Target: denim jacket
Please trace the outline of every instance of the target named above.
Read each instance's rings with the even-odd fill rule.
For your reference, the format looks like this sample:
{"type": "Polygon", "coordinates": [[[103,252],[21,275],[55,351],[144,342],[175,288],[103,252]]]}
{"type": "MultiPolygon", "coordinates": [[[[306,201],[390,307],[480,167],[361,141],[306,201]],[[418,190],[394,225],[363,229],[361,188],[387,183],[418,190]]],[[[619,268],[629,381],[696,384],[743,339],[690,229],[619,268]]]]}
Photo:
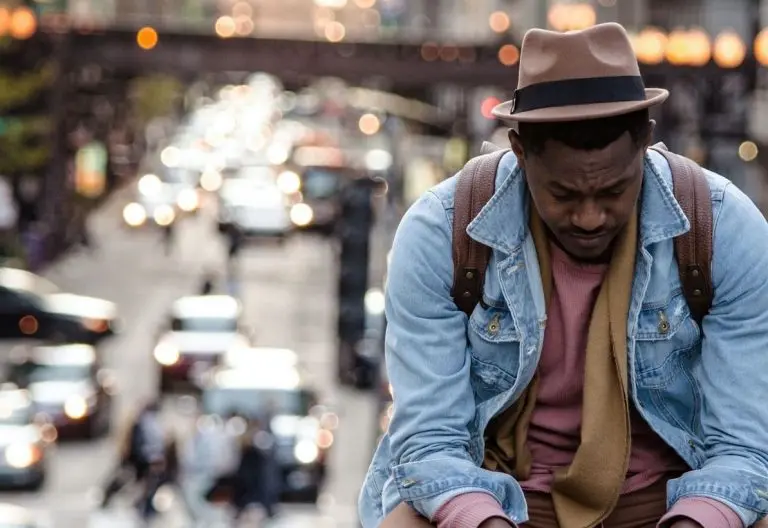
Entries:
{"type": "MultiPolygon", "coordinates": [[[[528,225],[527,183],[512,152],[503,157],[497,173],[495,194],[466,230],[470,236],[493,249],[481,302],[468,318],[452,301],[452,218],[457,177],[449,178],[422,196],[406,213],[395,237],[388,274],[386,361],[394,396],[394,412],[388,431],[377,448],[359,496],[359,514],[364,528],[374,528],[403,500],[429,519],[451,498],[473,490],[492,494],[516,524],[528,520],[524,494],[513,476],[480,468],[484,457],[484,431],[490,420],[519,398],[531,380],[540,357],[547,317],[536,253],[528,225]]],[[[707,171],[712,200],[714,230],[712,276],[715,291],[713,305],[700,328],[692,318],[682,291],[672,241],[691,227],[673,194],[671,171],[662,156],[650,149],[645,157],[638,247],[627,328],[631,399],[651,428],[693,468],[667,485],[668,506],[687,496],[709,497],[730,505],[747,527],[768,513],[768,224],[754,204],[727,179],[707,171]]]]}

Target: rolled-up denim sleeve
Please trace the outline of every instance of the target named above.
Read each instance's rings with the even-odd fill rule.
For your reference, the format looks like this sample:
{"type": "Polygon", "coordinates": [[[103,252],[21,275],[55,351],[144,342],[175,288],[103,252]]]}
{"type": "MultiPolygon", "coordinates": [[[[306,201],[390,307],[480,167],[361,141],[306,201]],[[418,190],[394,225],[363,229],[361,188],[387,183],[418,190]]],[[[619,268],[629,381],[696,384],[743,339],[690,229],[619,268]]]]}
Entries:
{"type": "Polygon", "coordinates": [[[715,219],[712,273],[714,289],[714,299],[710,313],[704,318],[701,359],[694,373],[702,391],[701,428],[705,459],[702,466],[671,482],[669,488],[671,505],[685,497],[706,497],[725,503],[738,515],[745,526],[750,526],[768,513],[768,369],[768,224],[756,206],[740,191],[732,185],[727,185],[720,210],[715,219]]]}
{"type": "Polygon", "coordinates": [[[510,503],[510,497],[519,487],[511,477],[479,468],[480,457],[471,455],[470,425],[474,422],[476,410],[470,380],[470,360],[466,336],[467,316],[456,307],[451,296],[453,275],[450,213],[433,193],[429,192],[408,210],[396,234],[389,265],[386,298],[387,333],[386,338],[386,363],[394,398],[394,413],[388,430],[392,456],[391,475],[383,490],[383,511],[389,514],[403,499],[428,519],[432,519],[439,508],[454,496],[470,491],[482,491],[493,494],[501,504],[510,503]]]}

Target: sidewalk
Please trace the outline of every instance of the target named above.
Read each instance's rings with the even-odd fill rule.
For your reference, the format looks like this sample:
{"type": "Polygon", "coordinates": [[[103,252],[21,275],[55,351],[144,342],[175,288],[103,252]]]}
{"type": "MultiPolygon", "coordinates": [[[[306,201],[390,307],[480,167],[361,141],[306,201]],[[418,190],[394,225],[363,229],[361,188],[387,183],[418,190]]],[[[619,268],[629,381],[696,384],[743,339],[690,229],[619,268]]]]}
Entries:
{"type": "MultiPolygon", "coordinates": [[[[86,222],[95,246],[100,247],[109,240],[108,234],[114,233],[123,226],[122,211],[125,205],[131,201],[135,188],[131,182],[117,189],[101,204],[88,215],[86,222]]],[[[63,263],[77,258],[88,252],[86,248],[75,246],[64,251],[40,267],[37,272],[44,275],[63,263]]]]}

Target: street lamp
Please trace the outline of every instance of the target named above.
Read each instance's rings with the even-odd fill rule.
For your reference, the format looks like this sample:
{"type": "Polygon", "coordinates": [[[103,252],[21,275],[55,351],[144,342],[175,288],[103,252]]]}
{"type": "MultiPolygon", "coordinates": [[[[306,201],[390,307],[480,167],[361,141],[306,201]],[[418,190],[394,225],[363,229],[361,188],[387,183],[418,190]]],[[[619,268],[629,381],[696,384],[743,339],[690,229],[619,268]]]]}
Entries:
{"type": "Polygon", "coordinates": [[[768,66],[768,29],[762,29],[758,34],[755,39],[754,44],[754,53],[757,60],[760,64],[764,66],[768,66]]]}
{"type": "Polygon", "coordinates": [[[665,52],[666,60],[671,64],[676,66],[687,65],[690,57],[688,33],[683,29],[678,28],[672,31],[669,36],[665,52]]]}
{"type": "Polygon", "coordinates": [[[714,60],[720,67],[727,68],[734,68],[740,66],[745,59],[747,50],[743,41],[737,33],[731,30],[727,30],[719,34],[715,40],[714,51],[714,60]]]}
{"type": "Polygon", "coordinates": [[[10,32],[12,37],[21,40],[25,40],[33,36],[37,29],[37,20],[33,11],[27,7],[18,7],[11,13],[10,24],[10,32]]]}
{"type": "Polygon", "coordinates": [[[688,40],[689,52],[688,63],[692,66],[704,66],[710,61],[712,54],[712,45],[708,35],[703,29],[695,28],[689,31],[687,36],[688,40]]]}
{"type": "Polygon", "coordinates": [[[584,2],[579,4],[556,4],[551,7],[548,12],[547,17],[549,25],[554,29],[558,31],[564,31],[585,29],[596,24],[596,13],[594,7],[590,4],[584,2]]]}
{"type": "Polygon", "coordinates": [[[509,17],[505,12],[501,11],[495,11],[490,15],[489,20],[489,25],[492,30],[496,33],[503,33],[507,31],[510,27],[510,21],[509,17]]]}
{"type": "Polygon", "coordinates": [[[664,59],[668,42],[668,39],[664,32],[657,28],[653,27],[647,27],[640,32],[633,40],[634,49],[638,60],[642,63],[652,65],[656,65],[662,63],[664,59]]]}
{"type": "Polygon", "coordinates": [[[511,66],[515,65],[518,61],[520,56],[520,52],[516,46],[512,44],[505,44],[499,49],[498,54],[498,58],[501,63],[505,66],[511,66]]]}

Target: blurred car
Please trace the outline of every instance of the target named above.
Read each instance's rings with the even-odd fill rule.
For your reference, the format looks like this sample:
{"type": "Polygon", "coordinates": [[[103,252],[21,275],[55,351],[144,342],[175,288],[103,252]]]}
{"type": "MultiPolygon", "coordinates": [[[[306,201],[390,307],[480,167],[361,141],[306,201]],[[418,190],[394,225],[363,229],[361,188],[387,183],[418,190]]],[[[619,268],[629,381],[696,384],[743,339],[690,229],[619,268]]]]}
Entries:
{"type": "Polygon", "coordinates": [[[302,229],[322,232],[331,235],[335,230],[341,213],[340,192],[344,179],[343,170],[334,167],[311,166],[302,168],[299,174],[300,182],[301,203],[306,205],[294,205],[291,211],[291,217],[295,224],[302,229]]]}
{"type": "MultiPolygon", "coordinates": [[[[43,486],[46,476],[47,454],[48,446],[56,440],[56,430],[52,425],[37,419],[35,407],[28,391],[20,389],[13,384],[4,384],[0,389],[0,488],[17,488],[38,489],[43,486]]],[[[0,505],[0,528],[8,521],[0,505]]]]}
{"type": "Polygon", "coordinates": [[[102,366],[93,347],[85,344],[72,344],[68,345],[35,347],[12,358],[9,375],[9,379],[18,386],[29,391],[37,413],[50,421],[56,428],[60,436],[93,438],[106,435],[110,431],[113,402],[113,397],[116,393],[116,381],[114,373],[102,366]]]}
{"type": "Polygon", "coordinates": [[[40,513],[17,505],[5,503],[0,503],[0,528],[44,528],[51,525],[40,517],[40,513]]]}
{"type": "Polygon", "coordinates": [[[225,180],[219,192],[219,205],[218,222],[220,231],[235,230],[246,238],[255,238],[270,237],[284,240],[293,230],[289,207],[289,198],[277,185],[274,179],[253,176],[256,169],[269,170],[264,168],[248,168],[240,173],[238,177],[225,180]]]}
{"type": "Polygon", "coordinates": [[[175,167],[162,169],[159,175],[152,173],[145,174],[138,180],[136,197],[134,201],[126,205],[123,210],[123,219],[126,225],[132,228],[136,228],[147,225],[167,226],[175,222],[180,214],[187,213],[194,213],[200,208],[200,198],[197,186],[200,180],[200,172],[187,168],[175,167]]]}
{"type": "Polygon", "coordinates": [[[232,414],[253,419],[264,419],[270,417],[269,427],[276,444],[276,456],[282,478],[281,495],[282,500],[295,500],[303,502],[315,502],[325,480],[329,452],[334,440],[333,430],[338,424],[338,419],[331,413],[324,412],[317,405],[317,395],[303,384],[297,371],[282,365],[274,368],[265,365],[262,369],[248,368],[219,367],[209,371],[202,384],[201,401],[203,413],[224,417],[232,414]]]}
{"type": "Polygon", "coordinates": [[[119,325],[116,305],[106,300],[61,292],[54,284],[39,276],[23,270],[8,268],[0,268],[0,339],[30,338],[60,342],[81,342],[94,344],[115,333],[119,325]]]}
{"type": "Polygon", "coordinates": [[[167,392],[173,389],[176,385],[194,383],[198,376],[212,366],[220,363],[223,355],[231,349],[246,348],[251,345],[252,331],[241,322],[241,304],[234,297],[223,295],[184,296],[173,303],[168,328],[160,335],[154,348],[153,355],[160,371],[160,392],[167,392]]]}
{"type": "Polygon", "coordinates": [[[299,363],[298,356],[295,351],[286,348],[264,347],[249,347],[247,348],[234,348],[228,351],[224,356],[221,365],[226,367],[235,368],[247,368],[251,367],[255,369],[296,370],[299,368],[299,363]]]}

